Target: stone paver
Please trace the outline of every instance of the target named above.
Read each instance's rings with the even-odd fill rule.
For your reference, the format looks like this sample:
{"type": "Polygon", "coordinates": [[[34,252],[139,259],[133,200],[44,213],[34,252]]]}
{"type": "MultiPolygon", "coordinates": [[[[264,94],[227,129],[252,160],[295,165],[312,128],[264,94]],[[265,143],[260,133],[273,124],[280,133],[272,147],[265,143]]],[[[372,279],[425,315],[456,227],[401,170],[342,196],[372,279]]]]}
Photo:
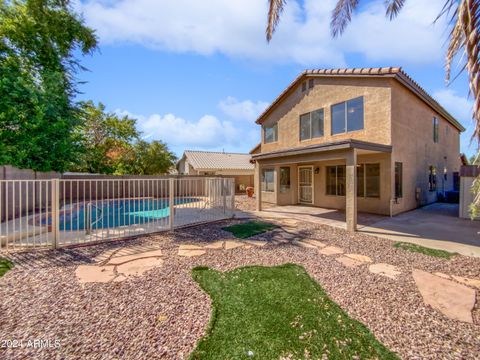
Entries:
{"type": "Polygon", "coordinates": [[[456,283],[453,281],[442,278],[421,270],[415,269],[412,272],[413,277],[425,303],[431,306],[442,313],[450,319],[471,323],[473,322],[472,316],[471,312],[475,304],[475,290],[461,284],[456,283]]]}
{"type": "Polygon", "coordinates": [[[189,257],[194,257],[204,255],[206,252],[207,251],[201,248],[199,249],[181,249],[179,248],[178,252],[178,256],[189,257]]]}
{"type": "Polygon", "coordinates": [[[371,258],[368,256],[357,254],[345,254],[345,256],[352,259],[362,263],[369,263],[373,262],[371,258]]]}
{"type": "Polygon", "coordinates": [[[154,268],[159,267],[163,265],[163,259],[156,257],[150,257],[148,258],[142,258],[134,260],[128,262],[117,266],[116,270],[120,275],[129,276],[142,276],[145,272],[154,268]]]}
{"type": "Polygon", "coordinates": [[[205,246],[206,249],[215,249],[215,250],[219,249],[223,249],[224,243],[224,241],[218,241],[214,242],[205,246]]]}
{"type": "Polygon", "coordinates": [[[364,264],[364,262],[356,260],[352,258],[345,256],[339,256],[341,257],[337,257],[335,260],[340,263],[347,267],[352,268],[359,266],[364,264]]]}
{"type": "Polygon", "coordinates": [[[368,270],[372,273],[384,276],[395,280],[397,276],[401,274],[401,270],[400,272],[397,267],[389,264],[383,263],[376,263],[378,264],[373,264],[369,266],[368,270]]]}
{"type": "Polygon", "coordinates": [[[261,247],[265,246],[268,242],[267,241],[255,240],[245,240],[245,242],[252,245],[261,247]]]}
{"type": "Polygon", "coordinates": [[[480,290],[480,279],[469,278],[452,275],[452,278],[458,282],[468,286],[473,287],[480,290]]]}
{"type": "Polygon", "coordinates": [[[242,242],[231,240],[227,240],[229,241],[225,241],[225,249],[228,250],[233,249],[244,246],[245,244],[242,242]]]}
{"type": "Polygon", "coordinates": [[[319,254],[320,253],[327,256],[341,254],[344,252],[342,248],[334,246],[328,246],[319,250],[319,254]]]}
{"type": "Polygon", "coordinates": [[[112,281],[115,277],[114,268],[113,266],[84,265],[79,265],[75,272],[78,279],[81,284],[89,283],[94,282],[104,283],[112,281]]]}
{"type": "Polygon", "coordinates": [[[314,246],[318,248],[322,248],[327,246],[328,245],[318,240],[312,239],[303,239],[305,240],[301,240],[301,242],[307,243],[314,246]]]}
{"type": "Polygon", "coordinates": [[[317,247],[316,246],[306,242],[302,240],[303,241],[299,241],[295,240],[296,241],[292,241],[292,244],[296,246],[303,247],[301,248],[306,248],[317,249],[317,247]]]}
{"type": "Polygon", "coordinates": [[[182,244],[179,246],[179,250],[199,250],[203,249],[203,247],[198,245],[190,244],[182,244]]]}
{"type": "Polygon", "coordinates": [[[129,255],[115,256],[115,255],[106,263],[109,265],[118,265],[134,260],[142,258],[155,257],[163,256],[162,255],[162,251],[163,250],[160,249],[156,250],[144,252],[129,255]]]}
{"type": "Polygon", "coordinates": [[[435,272],[434,275],[447,279],[451,279],[451,276],[447,274],[439,272],[435,272]]]}

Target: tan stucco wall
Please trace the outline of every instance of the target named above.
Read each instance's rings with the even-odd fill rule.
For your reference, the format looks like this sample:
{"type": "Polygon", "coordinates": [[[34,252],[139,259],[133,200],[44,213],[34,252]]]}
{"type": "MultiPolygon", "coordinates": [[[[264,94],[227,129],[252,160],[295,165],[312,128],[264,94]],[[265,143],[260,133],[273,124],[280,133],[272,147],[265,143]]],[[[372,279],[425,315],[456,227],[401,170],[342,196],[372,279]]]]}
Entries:
{"type": "Polygon", "coordinates": [[[301,92],[301,84],[267,117],[265,124],[270,125],[278,120],[278,142],[265,144],[262,138],[261,153],[283,149],[351,138],[366,141],[391,145],[390,115],[391,94],[390,89],[390,79],[366,78],[314,78],[314,88],[301,92]],[[354,98],[364,95],[364,129],[343,134],[331,135],[331,105],[354,98]],[[310,140],[304,141],[299,141],[299,116],[304,113],[316,110],[324,107],[324,136],[310,140]]]}
{"type": "MultiPolygon", "coordinates": [[[[346,200],[345,196],[335,196],[326,194],[326,167],[334,165],[346,165],[345,160],[327,160],[326,161],[297,164],[281,165],[265,166],[265,168],[274,168],[277,175],[281,166],[290,166],[291,184],[290,190],[283,193],[262,192],[262,201],[268,203],[275,203],[275,196],[277,196],[276,204],[280,205],[287,205],[298,204],[298,166],[313,166],[314,171],[314,203],[311,205],[322,207],[336,209],[345,209],[346,200]],[[315,168],[319,169],[318,174],[315,174],[315,168]]],[[[357,164],[370,163],[380,163],[380,198],[369,198],[357,197],[357,201],[358,211],[379,214],[389,215],[390,211],[391,187],[392,182],[390,178],[391,170],[391,165],[390,154],[380,154],[358,155],[357,160],[357,164]]],[[[277,176],[275,187],[279,190],[279,177],[277,176]]]]}
{"type": "Polygon", "coordinates": [[[460,132],[446,120],[400,84],[395,81],[392,86],[392,145],[393,149],[392,156],[392,167],[395,161],[403,162],[403,198],[393,206],[394,214],[405,211],[436,201],[437,197],[436,192],[428,192],[428,172],[430,164],[437,168],[437,192],[453,190],[453,172],[459,171],[461,163],[460,158],[460,132]],[[435,115],[439,121],[439,143],[434,143],[433,138],[433,129],[432,120],[435,115]],[[416,188],[420,188],[420,198],[417,202],[415,195],[416,188]],[[447,180],[444,182],[443,171],[445,166],[447,170],[447,180]]]}

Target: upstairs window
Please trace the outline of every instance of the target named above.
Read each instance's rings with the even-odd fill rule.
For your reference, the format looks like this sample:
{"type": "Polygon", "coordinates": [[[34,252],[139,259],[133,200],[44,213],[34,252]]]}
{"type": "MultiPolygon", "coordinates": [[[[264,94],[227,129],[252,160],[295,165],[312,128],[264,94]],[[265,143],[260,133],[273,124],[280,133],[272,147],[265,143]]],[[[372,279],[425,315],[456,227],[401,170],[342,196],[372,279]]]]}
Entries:
{"type": "Polygon", "coordinates": [[[275,124],[269,127],[265,126],[264,127],[264,143],[270,143],[278,141],[278,126],[276,122],[275,124]]]}
{"type": "Polygon", "coordinates": [[[261,190],[265,192],[274,192],[274,169],[262,169],[261,178],[261,190]]]}
{"type": "Polygon", "coordinates": [[[359,97],[337,104],[331,106],[331,117],[332,135],[363,129],[364,127],[364,102],[363,97],[359,97]]]}
{"type": "Polygon", "coordinates": [[[308,84],[308,88],[310,89],[314,87],[314,79],[309,79],[308,84]]]}
{"type": "Polygon", "coordinates": [[[303,82],[302,85],[302,92],[306,91],[307,86],[306,82],[303,82]]]}
{"type": "Polygon", "coordinates": [[[433,141],[436,143],[438,143],[439,139],[439,122],[437,118],[435,117],[434,116],[432,121],[433,127],[433,141]]]}
{"type": "Polygon", "coordinates": [[[322,137],[324,134],[324,109],[320,109],[312,112],[300,115],[300,140],[308,140],[313,138],[322,137]]]}
{"type": "Polygon", "coordinates": [[[435,166],[430,166],[429,169],[429,179],[428,177],[429,183],[429,191],[431,192],[436,191],[437,185],[436,187],[437,181],[436,175],[436,170],[435,166]]]}

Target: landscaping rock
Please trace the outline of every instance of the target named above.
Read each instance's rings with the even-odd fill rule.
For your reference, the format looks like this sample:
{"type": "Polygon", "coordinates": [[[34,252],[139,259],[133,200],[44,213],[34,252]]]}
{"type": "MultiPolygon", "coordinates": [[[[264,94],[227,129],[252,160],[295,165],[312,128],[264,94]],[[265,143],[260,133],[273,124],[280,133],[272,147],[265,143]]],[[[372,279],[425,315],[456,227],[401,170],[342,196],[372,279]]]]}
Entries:
{"type": "Polygon", "coordinates": [[[372,273],[384,276],[396,280],[397,276],[401,274],[401,270],[400,272],[397,267],[389,264],[383,263],[376,263],[378,264],[373,264],[369,266],[368,270],[372,273]]]}
{"type": "Polygon", "coordinates": [[[314,247],[321,248],[325,247],[328,245],[320,241],[313,239],[303,239],[305,240],[301,240],[301,242],[307,243],[314,246],[314,247]]]}
{"type": "Polygon", "coordinates": [[[259,240],[245,240],[246,243],[256,246],[261,247],[265,246],[268,242],[267,241],[259,240]]]}
{"type": "Polygon", "coordinates": [[[449,318],[465,322],[472,323],[473,321],[471,312],[475,304],[475,290],[468,287],[434,275],[421,270],[413,269],[412,275],[425,303],[431,306],[442,313],[449,318]]]}
{"type": "Polygon", "coordinates": [[[181,249],[179,248],[178,252],[178,256],[189,257],[194,257],[203,255],[207,252],[206,251],[200,248],[201,249],[181,249]]]}
{"type": "Polygon", "coordinates": [[[298,246],[304,248],[308,248],[317,249],[317,247],[311,244],[306,242],[307,241],[298,241],[296,240],[292,242],[293,245],[298,246]]]}

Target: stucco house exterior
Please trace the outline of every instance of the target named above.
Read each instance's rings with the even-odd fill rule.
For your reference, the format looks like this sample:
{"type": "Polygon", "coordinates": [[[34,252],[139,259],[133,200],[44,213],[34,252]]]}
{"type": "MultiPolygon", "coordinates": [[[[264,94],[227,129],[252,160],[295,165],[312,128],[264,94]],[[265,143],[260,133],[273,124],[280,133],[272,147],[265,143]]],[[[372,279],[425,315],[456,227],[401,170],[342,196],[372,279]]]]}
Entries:
{"type": "Polygon", "coordinates": [[[176,167],[179,175],[223,176],[228,177],[233,177],[235,180],[235,188],[237,193],[245,192],[246,187],[254,187],[254,166],[251,160],[251,154],[216,152],[203,151],[185,150],[180,160],[177,162],[176,167]]]}
{"type": "Polygon", "coordinates": [[[348,230],[356,230],[357,211],[389,215],[394,215],[436,201],[438,192],[452,190],[457,180],[460,167],[460,134],[464,129],[461,124],[399,67],[383,68],[342,69],[332,70],[307,70],[301,73],[272,103],[259,117],[255,123],[261,125],[262,137],[261,143],[250,152],[255,163],[255,180],[257,197],[257,209],[261,211],[262,201],[279,205],[298,204],[345,210],[348,230]]]}

